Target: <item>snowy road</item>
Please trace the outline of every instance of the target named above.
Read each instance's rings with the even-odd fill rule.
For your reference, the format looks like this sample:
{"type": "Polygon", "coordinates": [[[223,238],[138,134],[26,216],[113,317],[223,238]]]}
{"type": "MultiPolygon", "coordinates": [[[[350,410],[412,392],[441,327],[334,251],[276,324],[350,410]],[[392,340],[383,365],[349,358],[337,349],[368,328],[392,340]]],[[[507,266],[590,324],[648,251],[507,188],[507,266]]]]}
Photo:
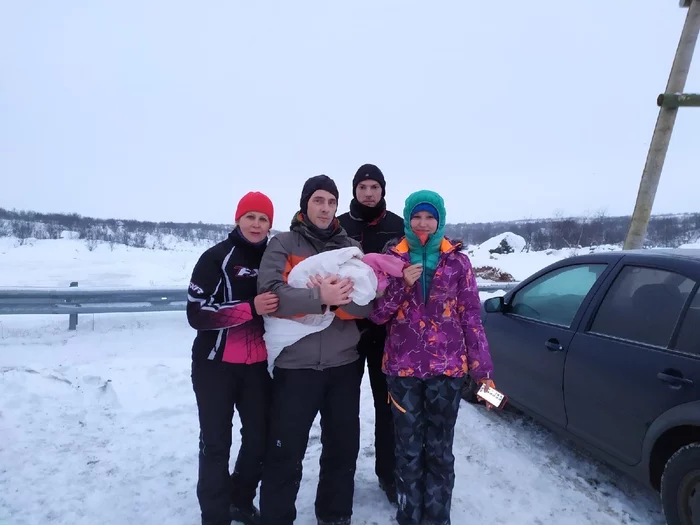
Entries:
{"type": "MultiPolygon", "coordinates": [[[[125,525],[129,524],[190,525],[199,522],[195,493],[197,446],[196,409],[189,376],[189,351],[193,333],[184,323],[181,312],[143,315],[82,316],[77,333],[66,332],[67,318],[0,317],[0,524],[125,525]]],[[[663,524],[657,496],[569,448],[563,441],[524,417],[508,413],[494,414],[463,402],[459,419],[455,447],[457,477],[452,515],[454,524],[539,524],[578,525],[663,524]]],[[[355,499],[355,525],[389,525],[394,511],[381,496],[373,474],[372,430],[373,420],[372,400],[367,381],[363,391],[362,440],[355,499]]],[[[319,427],[315,424],[305,462],[305,474],[298,501],[299,525],[314,525],[313,504],[320,452],[319,427]]],[[[238,420],[233,427],[237,438],[238,420]]]]}

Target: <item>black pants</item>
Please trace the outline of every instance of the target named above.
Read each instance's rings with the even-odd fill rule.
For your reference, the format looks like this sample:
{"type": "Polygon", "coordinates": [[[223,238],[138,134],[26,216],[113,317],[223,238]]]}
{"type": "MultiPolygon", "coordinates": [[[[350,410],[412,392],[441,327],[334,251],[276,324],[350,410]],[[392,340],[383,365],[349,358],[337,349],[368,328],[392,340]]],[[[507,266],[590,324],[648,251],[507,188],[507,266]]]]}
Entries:
{"type": "Polygon", "coordinates": [[[396,517],[399,525],[449,525],[452,495],[455,480],[453,446],[455,425],[461,399],[461,391],[464,379],[440,376],[423,380],[410,377],[390,377],[388,381],[395,421],[396,455],[396,478],[399,507],[396,517]]]}
{"type": "Polygon", "coordinates": [[[331,521],[351,518],[354,492],[354,479],[359,448],[359,420],[360,372],[356,363],[320,371],[312,370],[293,370],[274,368],[273,398],[271,411],[269,441],[261,485],[260,508],[263,525],[291,525],[296,518],[296,499],[302,477],[302,463],[307,446],[310,430],[317,414],[321,413],[321,434],[322,452],[320,460],[320,471],[315,506],[316,515],[320,520],[331,521]]]}
{"type": "Polygon", "coordinates": [[[270,379],[267,369],[267,361],[250,365],[207,361],[194,361],[192,365],[192,380],[198,406],[200,430],[199,451],[199,475],[197,489],[203,525],[230,525],[230,505],[246,508],[252,507],[261,474],[265,450],[270,389],[270,379]],[[235,407],[241,420],[241,445],[233,473],[229,474],[229,460],[232,441],[232,422],[235,407]]]}
{"type": "Polygon", "coordinates": [[[368,338],[363,338],[358,346],[358,351],[361,356],[359,363],[363,375],[366,361],[371,388],[374,400],[375,420],[375,473],[380,480],[388,484],[394,484],[395,459],[395,450],[393,420],[388,397],[387,378],[382,371],[382,363],[385,339],[375,340],[368,338]]]}

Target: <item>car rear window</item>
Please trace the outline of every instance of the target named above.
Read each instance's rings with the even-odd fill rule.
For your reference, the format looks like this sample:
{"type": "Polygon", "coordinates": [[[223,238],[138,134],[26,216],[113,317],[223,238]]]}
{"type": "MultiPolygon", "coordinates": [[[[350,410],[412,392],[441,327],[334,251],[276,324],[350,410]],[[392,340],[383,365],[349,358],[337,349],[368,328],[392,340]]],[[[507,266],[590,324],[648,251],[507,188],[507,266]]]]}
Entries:
{"type": "Polygon", "coordinates": [[[693,280],[677,273],[659,269],[633,266],[627,266],[619,274],[603,300],[591,326],[591,332],[660,347],[667,347],[669,343],[688,295],[695,285],[693,280]]]}

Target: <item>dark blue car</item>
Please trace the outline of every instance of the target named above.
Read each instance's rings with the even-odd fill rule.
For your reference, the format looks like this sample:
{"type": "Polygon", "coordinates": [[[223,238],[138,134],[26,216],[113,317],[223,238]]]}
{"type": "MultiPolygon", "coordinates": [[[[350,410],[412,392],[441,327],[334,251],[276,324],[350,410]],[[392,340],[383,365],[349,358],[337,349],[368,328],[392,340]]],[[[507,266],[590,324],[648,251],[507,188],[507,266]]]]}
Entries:
{"type": "Polygon", "coordinates": [[[492,354],[497,388],[508,395],[511,403],[549,427],[565,433],[601,459],[660,491],[665,518],[670,525],[700,524],[700,292],[700,251],[679,249],[614,252],[585,255],[565,259],[542,270],[502,297],[484,301],[484,323],[492,354]]]}

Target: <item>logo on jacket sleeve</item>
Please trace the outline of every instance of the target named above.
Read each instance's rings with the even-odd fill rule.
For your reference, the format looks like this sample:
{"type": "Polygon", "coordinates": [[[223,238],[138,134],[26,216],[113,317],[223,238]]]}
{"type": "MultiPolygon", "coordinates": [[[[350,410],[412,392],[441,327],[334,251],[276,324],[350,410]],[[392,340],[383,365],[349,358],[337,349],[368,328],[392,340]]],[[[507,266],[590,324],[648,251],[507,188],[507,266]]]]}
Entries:
{"type": "Polygon", "coordinates": [[[190,290],[198,294],[204,294],[204,290],[199,286],[194,283],[195,282],[190,282],[189,286],[189,290],[190,290]]]}

